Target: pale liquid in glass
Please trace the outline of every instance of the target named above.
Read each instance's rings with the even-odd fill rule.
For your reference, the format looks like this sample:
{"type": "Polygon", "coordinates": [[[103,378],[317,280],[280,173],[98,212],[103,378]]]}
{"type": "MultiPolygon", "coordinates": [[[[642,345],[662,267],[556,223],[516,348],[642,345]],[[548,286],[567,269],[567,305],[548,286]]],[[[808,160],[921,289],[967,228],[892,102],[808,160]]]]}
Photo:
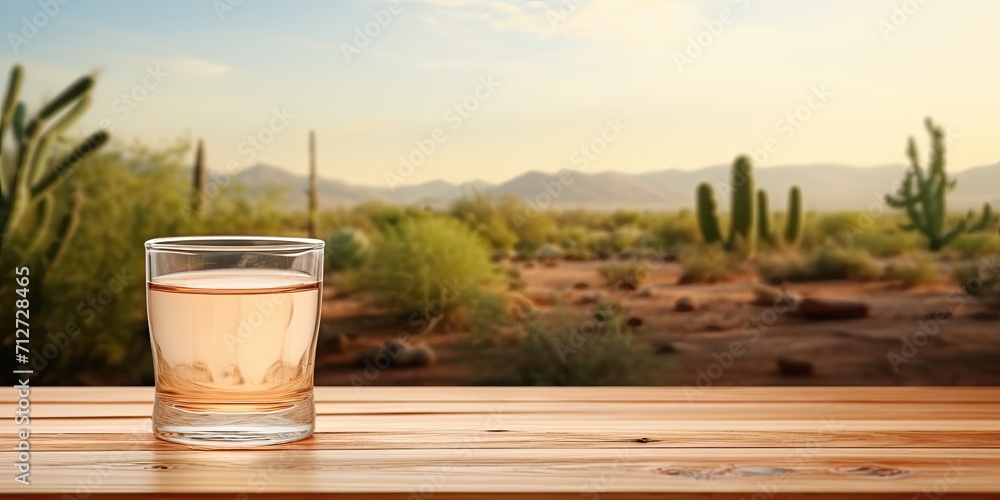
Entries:
{"type": "Polygon", "coordinates": [[[155,358],[157,399],[163,404],[182,410],[195,412],[250,413],[284,410],[306,400],[312,394],[314,341],[320,313],[320,283],[301,273],[258,269],[229,269],[178,273],[159,277],[148,285],[148,311],[155,358]]]}

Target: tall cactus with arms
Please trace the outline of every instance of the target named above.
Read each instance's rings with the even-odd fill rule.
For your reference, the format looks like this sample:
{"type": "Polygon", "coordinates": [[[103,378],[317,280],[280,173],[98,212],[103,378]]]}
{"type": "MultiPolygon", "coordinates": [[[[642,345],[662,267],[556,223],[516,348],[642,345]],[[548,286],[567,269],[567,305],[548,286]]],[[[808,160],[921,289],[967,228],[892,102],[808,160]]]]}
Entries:
{"type": "Polygon", "coordinates": [[[71,171],[82,159],[106,143],[109,135],[104,131],[97,131],[71,149],[56,161],[50,161],[49,156],[59,139],[74,122],[80,118],[90,105],[90,92],[95,80],[89,75],[80,78],[43,106],[33,118],[27,121],[25,104],[19,100],[24,70],[16,64],[11,71],[0,114],[0,152],[3,151],[4,139],[9,129],[15,142],[14,168],[7,168],[0,153],[0,254],[5,249],[8,238],[18,229],[18,225],[30,208],[34,207],[41,227],[36,227],[34,239],[27,248],[32,249],[41,245],[43,239],[51,239],[50,247],[45,253],[52,263],[61,253],[61,248],[71,236],[79,215],[82,195],[76,194],[68,203],[67,212],[53,234],[49,235],[47,230],[55,205],[53,190],[60,178],[71,171]]]}
{"type": "Polygon", "coordinates": [[[982,213],[977,222],[972,210],[950,230],[943,229],[946,215],[946,195],[956,187],[957,180],[948,178],[945,169],[946,164],[945,153],[944,134],[941,128],[935,125],[931,119],[927,117],[925,124],[931,139],[931,150],[926,168],[921,166],[915,141],[911,136],[908,144],[907,155],[911,163],[911,169],[906,172],[903,182],[895,194],[885,195],[886,202],[892,207],[905,210],[909,222],[900,225],[902,229],[921,232],[928,240],[928,246],[931,251],[937,251],[946,246],[962,233],[985,229],[992,221],[992,210],[988,203],[984,204],[982,213]]]}

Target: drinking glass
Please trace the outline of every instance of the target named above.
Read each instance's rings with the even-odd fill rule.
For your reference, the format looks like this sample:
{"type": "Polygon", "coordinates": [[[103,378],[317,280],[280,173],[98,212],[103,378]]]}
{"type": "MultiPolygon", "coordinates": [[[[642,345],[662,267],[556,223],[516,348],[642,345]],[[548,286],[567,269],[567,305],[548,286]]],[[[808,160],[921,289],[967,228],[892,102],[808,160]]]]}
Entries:
{"type": "Polygon", "coordinates": [[[155,372],[156,390],[152,419],[154,435],[164,440],[197,446],[234,447],[283,443],[302,439],[313,433],[315,417],[313,393],[315,345],[321,311],[324,241],[314,239],[257,237],[173,237],[146,241],[147,308],[155,372]]]}

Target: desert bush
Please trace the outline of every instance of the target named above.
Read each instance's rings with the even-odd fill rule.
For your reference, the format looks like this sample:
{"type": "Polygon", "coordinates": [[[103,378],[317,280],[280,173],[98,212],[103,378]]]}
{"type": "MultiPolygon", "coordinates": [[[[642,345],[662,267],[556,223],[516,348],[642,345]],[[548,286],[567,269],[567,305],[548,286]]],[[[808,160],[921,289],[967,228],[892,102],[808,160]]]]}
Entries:
{"type": "Polygon", "coordinates": [[[643,234],[642,230],[634,226],[623,226],[615,229],[611,234],[611,246],[614,252],[619,252],[627,248],[634,247],[643,234]]]}
{"type": "Polygon", "coordinates": [[[643,263],[631,262],[629,263],[609,263],[601,265],[598,270],[608,286],[617,289],[636,290],[648,276],[650,271],[647,265],[643,263]]]}
{"type": "Polygon", "coordinates": [[[912,252],[905,255],[892,259],[886,267],[884,277],[885,279],[901,281],[904,286],[909,287],[932,283],[938,280],[937,264],[933,255],[923,252],[912,252]]]}
{"type": "Polygon", "coordinates": [[[679,246],[693,244],[700,241],[701,237],[696,217],[690,210],[683,210],[675,216],[671,216],[655,223],[652,229],[653,233],[658,236],[660,243],[666,248],[675,248],[679,246]]]}
{"type": "Polygon", "coordinates": [[[639,211],[620,209],[611,214],[611,220],[613,227],[618,228],[628,226],[634,226],[638,224],[642,216],[639,211]]]}
{"type": "Polygon", "coordinates": [[[969,259],[991,255],[1000,254],[1000,239],[995,232],[975,232],[960,235],[952,241],[946,251],[950,255],[965,259],[969,259]]]}
{"type": "Polygon", "coordinates": [[[478,352],[477,358],[489,360],[480,364],[486,383],[521,386],[601,386],[634,385],[646,383],[649,379],[653,365],[652,357],[647,351],[638,349],[631,332],[625,327],[619,311],[607,315],[593,314],[583,317],[559,309],[547,315],[534,314],[523,326],[521,330],[508,335],[509,345],[478,352]]]}
{"type": "Polygon", "coordinates": [[[895,229],[886,228],[878,230],[861,232],[853,236],[853,240],[847,243],[853,246],[867,250],[873,257],[890,257],[899,256],[923,247],[922,238],[919,234],[912,232],[906,232],[895,229]]]}
{"type": "Polygon", "coordinates": [[[353,229],[336,229],[326,238],[325,253],[325,264],[328,269],[338,271],[360,268],[365,262],[368,256],[369,241],[365,234],[353,229]]]}
{"type": "Polygon", "coordinates": [[[683,268],[681,283],[698,283],[722,281],[739,272],[741,268],[740,262],[729,253],[723,250],[720,245],[703,245],[689,249],[680,255],[680,262],[683,268]]]}
{"type": "Polygon", "coordinates": [[[384,232],[378,244],[374,246],[369,263],[363,268],[360,278],[363,288],[376,304],[396,313],[407,314],[415,313],[427,318],[450,313],[469,304],[472,291],[492,288],[502,282],[490,260],[490,251],[485,242],[465,225],[451,218],[437,217],[422,217],[414,220],[406,220],[384,232]]]}
{"type": "Polygon", "coordinates": [[[976,298],[989,308],[995,310],[1000,310],[1000,271],[996,266],[996,258],[985,259],[975,262],[966,262],[953,266],[952,273],[954,281],[968,294],[976,298]]]}
{"type": "Polygon", "coordinates": [[[780,252],[759,256],[756,262],[758,273],[766,281],[788,281],[795,282],[833,280],[844,279],[862,281],[876,280],[883,276],[882,268],[867,251],[863,249],[833,245],[825,245],[809,253],[795,252],[780,252]]]}
{"type": "Polygon", "coordinates": [[[390,204],[382,201],[373,200],[362,203],[354,207],[352,212],[370,221],[372,225],[380,231],[384,231],[395,228],[412,220],[428,217],[432,214],[427,210],[416,207],[407,207],[390,204]]]}
{"type": "Polygon", "coordinates": [[[514,222],[498,209],[497,205],[489,194],[476,191],[471,197],[465,197],[455,200],[448,211],[453,217],[467,224],[490,244],[492,248],[500,250],[511,249],[518,240],[518,235],[510,225],[514,222]]]}

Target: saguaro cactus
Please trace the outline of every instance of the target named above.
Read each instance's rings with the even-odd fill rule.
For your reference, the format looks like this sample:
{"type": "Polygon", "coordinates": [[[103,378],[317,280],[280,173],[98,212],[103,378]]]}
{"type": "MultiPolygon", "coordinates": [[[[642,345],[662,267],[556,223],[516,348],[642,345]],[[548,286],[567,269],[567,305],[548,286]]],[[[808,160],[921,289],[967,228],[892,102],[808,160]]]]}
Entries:
{"type": "MultiPolygon", "coordinates": [[[[0,253],[5,247],[10,235],[15,232],[25,213],[34,206],[41,221],[48,221],[53,209],[52,190],[62,176],[68,173],[84,158],[107,142],[109,136],[104,130],[95,132],[57,161],[50,162],[48,157],[56,142],[62,135],[87,109],[90,103],[90,91],[94,83],[93,76],[84,76],[73,83],[40,109],[30,121],[26,121],[27,112],[24,103],[19,101],[23,70],[18,64],[12,68],[0,116],[0,150],[9,127],[16,142],[14,169],[6,168],[0,154],[0,253]]],[[[56,234],[52,244],[65,245],[75,224],[65,223],[56,234]]],[[[69,213],[77,217],[82,196],[77,201],[69,203],[69,213]]],[[[36,230],[35,240],[28,248],[35,247],[44,232],[36,230]]],[[[54,251],[50,248],[48,255],[56,258],[60,254],[58,246],[54,251]]]]}
{"type": "Polygon", "coordinates": [[[784,237],[785,243],[791,246],[797,246],[801,240],[803,227],[802,206],[802,196],[801,189],[797,186],[792,186],[789,191],[788,204],[784,237]]]}
{"type": "Polygon", "coordinates": [[[928,239],[929,250],[934,251],[940,250],[962,233],[985,229],[992,221],[991,207],[988,203],[984,204],[982,213],[977,222],[972,210],[950,230],[945,230],[944,225],[946,214],[946,195],[956,187],[957,180],[948,178],[945,169],[946,165],[944,137],[942,129],[934,124],[931,119],[927,117],[925,124],[931,139],[931,150],[926,168],[921,166],[915,141],[911,136],[908,145],[907,152],[912,168],[906,172],[903,182],[896,193],[884,196],[886,201],[892,208],[905,209],[909,222],[900,225],[904,230],[919,231],[928,239]]]}
{"type": "Polygon", "coordinates": [[[769,243],[773,243],[773,237],[770,226],[770,216],[768,197],[767,192],[762,189],[757,191],[757,208],[758,220],[757,225],[758,239],[763,242],[769,243]]]}
{"type": "MultiPolygon", "coordinates": [[[[753,256],[756,238],[756,220],[754,183],[751,162],[747,156],[741,156],[736,159],[733,167],[730,187],[732,191],[731,206],[731,222],[728,239],[724,244],[727,250],[739,253],[746,257],[753,256]]],[[[704,241],[708,243],[713,243],[722,240],[718,218],[715,213],[714,191],[709,183],[703,183],[698,186],[697,197],[697,204],[698,217],[704,241]]]]}
{"type": "Polygon", "coordinates": [[[309,140],[309,170],[308,209],[308,232],[310,238],[317,238],[318,212],[317,173],[316,170],[316,148],[315,135],[314,131],[310,131],[309,140]]]}
{"type": "Polygon", "coordinates": [[[199,140],[197,146],[192,175],[192,189],[191,210],[192,214],[197,215],[201,210],[204,193],[204,189],[206,178],[206,172],[204,164],[204,152],[203,141],[199,140]]]}
{"type": "Polygon", "coordinates": [[[746,257],[752,256],[755,249],[755,226],[756,220],[754,193],[754,181],[751,160],[746,156],[741,156],[736,159],[732,170],[731,185],[732,191],[731,222],[727,246],[730,251],[735,251],[742,254],[746,257]]]}
{"type": "Polygon", "coordinates": [[[722,240],[722,236],[716,211],[716,203],[712,186],[708,183],[702,183],[698,186],[697,195],[697,205],[696,209],[699,226],[705,243],[713,244],[722,240]]]}

